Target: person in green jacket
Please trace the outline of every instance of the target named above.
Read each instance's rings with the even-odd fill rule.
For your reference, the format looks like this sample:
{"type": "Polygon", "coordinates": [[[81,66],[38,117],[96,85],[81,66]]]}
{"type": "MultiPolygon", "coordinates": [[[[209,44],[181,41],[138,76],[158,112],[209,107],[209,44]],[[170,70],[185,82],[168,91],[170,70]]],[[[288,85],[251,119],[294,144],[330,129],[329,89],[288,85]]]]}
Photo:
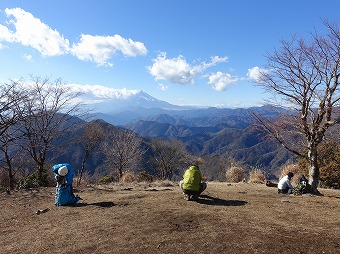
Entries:
{"type": "Polygon", "coordinates": [[[183,176],[183,180],[180,181],[179,185],[182,191],[183,191],[184,199],[189,200],[197,200],[200,194],[205,190],[207,186],[205,182],[202,182],[202,174],[198,166],[194,165],[188,168],[185,172],[183,176]]]}

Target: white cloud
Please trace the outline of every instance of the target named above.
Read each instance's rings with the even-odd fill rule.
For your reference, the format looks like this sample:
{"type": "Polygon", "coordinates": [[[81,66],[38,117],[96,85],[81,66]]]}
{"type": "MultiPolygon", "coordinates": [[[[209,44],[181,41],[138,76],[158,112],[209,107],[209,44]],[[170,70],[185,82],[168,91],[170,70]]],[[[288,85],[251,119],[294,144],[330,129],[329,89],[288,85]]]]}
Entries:
{"type": "Polygon", "coordinates": [[[221,58],[217,56],[213,57],[209,63],[202,62],[201,64],[195,66],[191,66],[191,65],[187,63],[186,59],[181,55],[175,58],[169,59],[166,58],[166,53],[162,52],[162,53],[158,54],[157,58],[153,60],[153,65],[148,67],[148,69],[151,75],[154,76],[155,80],[164,80],[179,84],[193,84],[195,79],[196,75],[202,72],[206,69],[217,64],[218,63],[227,61],[227,57],[221,58]]]}
{"type": "Polygon", "coordinates": [[[14,17],[8,21],[8,24],[12,24],[15,28],[15,31],[12,31],[5,27],[1,25],[0,30],[1,35],[0,39],[9,42],[13,42],[20,43],[26,46],[29,46],[37,50],[44,56],[51,56],[62,55],[67,53],[69,49],[69,41],[66,39],[55,30],[52,29],[33,16],[31,13],[26,12],[20,8],[9,9],[7,7],[5,10],[7,17],[14,17]]]}
{"type": "Polygon", "coordinates": [[[13,42],[15,41],[15,37],[7,27],[0,24],[0,40],[2,41],[13,42]]]}
{"type": "Polygon", "coordinates": [[[108,36],[94,36],[90,35],[82,34],[79,43],[73,45],[71,51],[78,59],[86,61],[91,61],[97,63],[98,65],[113,66],[107,61],[118,51],[119,51],[126,56],[133,57],[139,55],[143,55],[147,54],[147,50],[143,43],[134,41],[130,39],[123,39],[120,35],[108,36]]]}
{"type": "Polygon", "coordinates": [[[25,53],[23,57],[25,57],[23,58],[30,62],[34,61],[33,60],[33,59],[32,55],[27,55],[25,53]]]}
{"type": "Polygon", "coordinates": [[[156,80],[166,80],[172,82],[172,83],[185,84],[193,83],[195,74],[193,73],[193,69],[186,61],[182,55],[176,58],[170,59],[166,59],[166,53],[162,53],[157,56],[157,58],[153,60],[154,64],[149,68],[150,74],[155,77],[156,80]]]}
{"type": "Polygon", "coordinates": [[[89,85],[71,84],[67,84],[66,87],[69,91],[74,92],[80,92],[82,93],[82,97],[85,97],[97,99],[125,99],[140,92],[140,90],[130,90],[125,88],[123,89],[116,89],[103,86],[99,85],[89,85]]]}
{"type": "Polygon", "coordinates": [[[260,68],[256,66],[257,67],[253,67],[249,69],[248,70],[247,77],[252,80],[258,83],[263,83],[265,77],[263,76],[266,75],[269,71],[270,70],[262,69],[260,68]]]}
{"type": "MultiPolygon", "coordinates": [[[[25,11],[20,8],[16,8],[10,9],[6,8],[5,11],[8,19],[5,26],[0,24],[0,42],[17,43],[34,48],[41,53],[42,56],[53,56],[71,54],[84,61],[91,61],[96,63],[97,65],[112,66],[108,61],[115,53],[120,52],[125,56],[130,57],[147,54],[147,50],[143,43],[130,39],[126,39],[117,34],[113,36],[96,36],[85,34],[81,34],[79,42],[73,43],[71,47],[68,39],[65,39],[58,31],[54,30],[30,13],[25,11]],[[9,29],[13,26],[13,30],[9,29]]],[[[4,47],[4,45],[0,43],[0,49],[4,47]]]]}
{"type": "Polygon", "coordinates": [[[217,72],[215,73],[210,75],[209,78],[209,84],[212,84],[214,90],[219,91],[225,91],[228,87],[229,86],[237,82],[241,78],[233,77],[229,74],[227,73],[217,72]]]}
{"type": "Polygon", "coordinates": [[[167,86],[163,84],[159,84],[158,87],[158,89],[163,90],[161,91],[165,91],[168,90],[168,86],[167,86]]]}
{"type": "Polygon", "coordinates": [[[206,69],[210,67],[214,66],[219,63],[228,61],[228,57],[224,57],[214,56],[215,57],[211,57],[211,61],[208,63],[203,62],[202,65],[202,70],[206,69]]]}

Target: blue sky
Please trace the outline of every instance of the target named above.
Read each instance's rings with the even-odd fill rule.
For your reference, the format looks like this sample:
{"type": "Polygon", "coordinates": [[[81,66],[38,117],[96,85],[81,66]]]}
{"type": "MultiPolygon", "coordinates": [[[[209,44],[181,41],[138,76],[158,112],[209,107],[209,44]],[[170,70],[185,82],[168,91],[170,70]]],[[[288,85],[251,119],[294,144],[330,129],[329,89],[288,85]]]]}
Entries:
{"type": "Polygon", "coordinates": [[[240,0],[234,1],[218,0],[52,0],[0,0],[0,82],[23,77],[28,79],[30,75],[57,78],[61,78],[75,89],[86,91],[94,98],[99,99],[121,96],[127,96],[137,90],[142,90],[152,96],[176,105],[189,105],[235,107],[247,107],[261,104],[267,95],[254,83],[258,69],[265,69],[267,53],[280,46],[280,39],[290,39],[293,34],[306,37],[315,29],[321,33],[324,29],[321,19],[335,21],[339,20],[340,1],[334,0],[287,0],[283,1],[263,0],[240,0]]]}

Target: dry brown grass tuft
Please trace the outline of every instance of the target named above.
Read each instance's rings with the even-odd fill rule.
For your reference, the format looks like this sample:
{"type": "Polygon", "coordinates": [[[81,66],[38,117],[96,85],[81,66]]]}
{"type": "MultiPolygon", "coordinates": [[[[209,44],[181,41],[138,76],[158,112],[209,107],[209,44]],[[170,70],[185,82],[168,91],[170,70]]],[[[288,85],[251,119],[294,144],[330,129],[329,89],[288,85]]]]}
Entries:
{"type": "Polygon", "coordinates": [[[266,181],[266,179],[264,171],[259,169],[255,169],[249,172],[249,183],[257,183],[264,184],[266,181]]]}
{"type": "Polygon", "coordinates": [[[176,185],[178,185],[173,182],[174,181],[166,180],[155,180],[157,181],[153,182],[154,185],[158,187],[172,187],[176,185]]]}
{"type": "Polygon", "coordinates": [[[226,175],[227,181],[237,183],[237,182],[241,182],[244,178],[244,171],[243,167],[239,166],[231,166],[228,170],[227,168],[226,175]]]}
{"type": "Polygon", "coordinates": [[[178,184],[172,181],[168,180],[156,180],[152,182],[145,181],[141,182],[137,182],[135,185],[136,188],[139,189],[146,189],[153,188],[158,189],[158,188],[162,189],[165,188],[169,188],[176,187],[178,184]]]}
{"type": "Polygon", "coordinates": [[[129,172],[125,172],[122,176],[121,181],[124,183],[131,183],[135,181],[135,175],[133,173],[129,172]]]}

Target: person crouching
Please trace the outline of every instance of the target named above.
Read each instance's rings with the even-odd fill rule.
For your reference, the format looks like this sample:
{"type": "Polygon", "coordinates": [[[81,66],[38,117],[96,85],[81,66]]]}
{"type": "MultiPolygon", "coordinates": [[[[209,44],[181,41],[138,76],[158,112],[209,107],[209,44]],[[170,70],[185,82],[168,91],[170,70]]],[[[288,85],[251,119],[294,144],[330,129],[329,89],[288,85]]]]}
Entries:
{"type": "Polygon", "coordinates": [[[183,176],[183,180],[180,181],[179,184],[180,187],[183,192],[184,198],[186,200],[197,200],[200,194],[206,189],[207,185],[205,182],[202,182],[202,174],[198,166],[194,165],[188,168],[185,172],[183,176]]]}

